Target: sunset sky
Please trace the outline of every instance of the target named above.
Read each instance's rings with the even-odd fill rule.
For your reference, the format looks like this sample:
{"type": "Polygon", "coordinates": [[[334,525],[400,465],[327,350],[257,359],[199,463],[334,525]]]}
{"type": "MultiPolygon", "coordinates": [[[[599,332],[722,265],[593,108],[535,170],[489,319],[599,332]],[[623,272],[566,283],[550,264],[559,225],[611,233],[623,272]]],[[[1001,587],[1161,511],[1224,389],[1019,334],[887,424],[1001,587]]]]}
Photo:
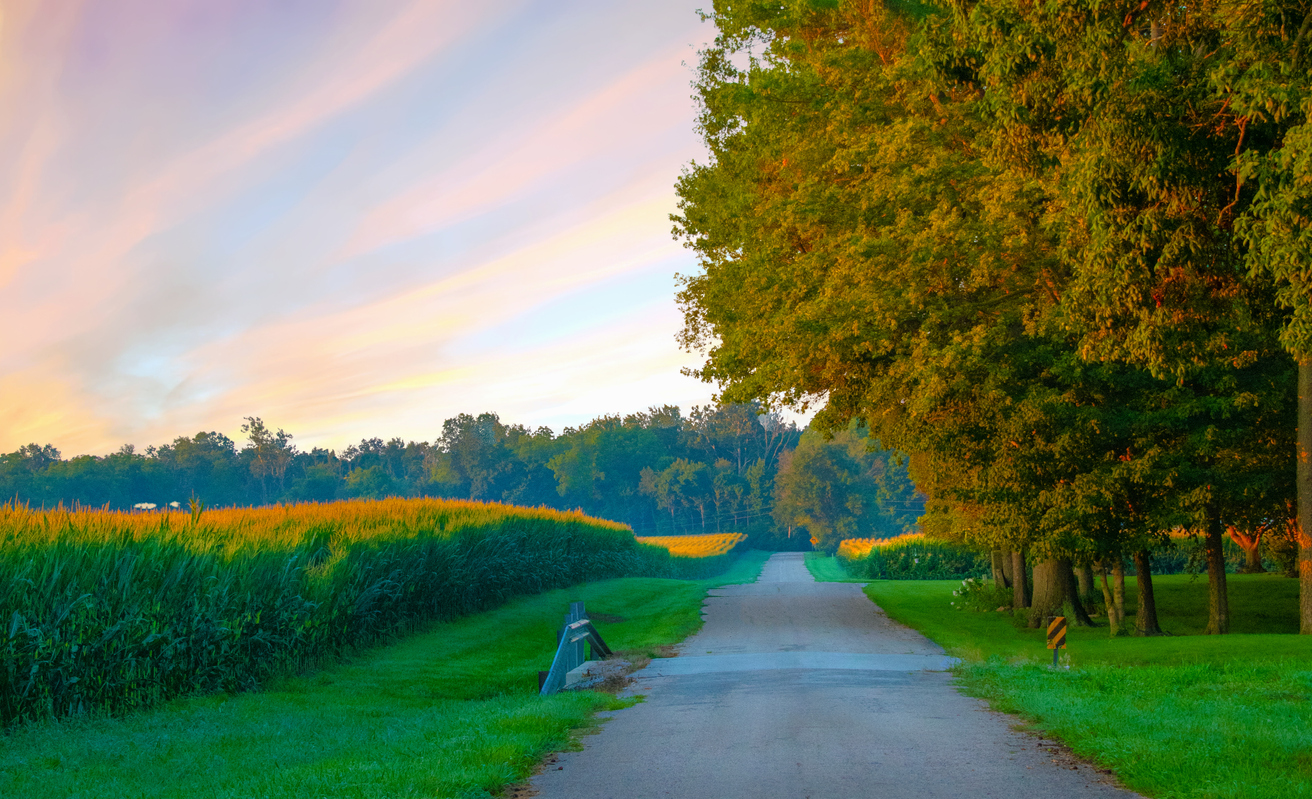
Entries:
{"type": "Polygon", "coordinates": [[[493,411],[509,422],[561,427],[653,405],[706,403],[712,390],[679,372],[699,359],[678,349],[674,273],[693,271],[696,262],[670,235],[674,182],[683,164],[701,156],[690,95],[697,50],[715,34],[694,12],[707,1],[358,0],[4,0],[0,16],[0,453],[30,442],[54,444],[67,456],[161,443],[206,429],[240,438],[241,417],[255,415],[294,434],[299,447],[342,447],[368,435],[432,441],[450,415],[493,411]]]}

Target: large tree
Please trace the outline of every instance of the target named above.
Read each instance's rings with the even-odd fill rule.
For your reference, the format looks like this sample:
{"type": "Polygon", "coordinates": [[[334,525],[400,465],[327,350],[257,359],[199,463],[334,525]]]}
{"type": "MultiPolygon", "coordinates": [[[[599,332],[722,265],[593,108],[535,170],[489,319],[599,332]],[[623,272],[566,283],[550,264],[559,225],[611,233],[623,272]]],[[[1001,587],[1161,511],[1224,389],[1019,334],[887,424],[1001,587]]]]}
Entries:
{"type": "MultiPolygon", "coordinates": [[[[1064,0],[1036,5],[1009,0],[953,1],[929,48],[944,74],[955,74],[979,92],[995,161],[1011,169],[1051,177],[1044,224],[1056,234],[1071,275],[1059,306],[1063,328],[1079,336],[1084,356],[1140,364],[1158,374],[1188,381],[1230,363],[1236,370],[1270,355],[1272,336],[1279,331],[1285,350],[1301,364],[1300,502],[1305,530],[1312,522],[1312,472],[1305,466],[1312,428],[1312,370],[1308,363],[1310,303],[1308,215],[1308,71],[1303,64],[1312,20],[1309,2],[1211,2],[1186,6],[1147,2],[1118,6],[1084,0],[1064,0]]],[[[1224,631],[1224,576],[1220,555],[1219,499],[1198,497],[1205,508],[1213,604],[1209,630],[1224,631]]],[[[1312,632],[1312,559],[1304,539],[1303,632],[1312,632]]]]}
{"type": "Polygon", "coordinates": [[[1270,280],[1277,291],[1277,301],[1289,314],[1280,334],[1283,345],[1299,363],[1297,436],[1297,504],[1302,634],[1312,634],[1312,267],[1312,120],[1312,2],[1224,3],[1219,8],[1226,25],[1225,47],[1209,73],[1215,90],[1229,102],[1235,119],[1244,131],[1252,125],[1259,133],[1235,152],[1236,197],[1242,194],[1245,181],[1251,185],[1251,202],[1238,221],[1238,231],[1248,245],[1247,264],[1254,278],[1270,280]]]}
{"type": "Polygon", "coordinates": [[[832,11],[721,4],[715,14],[724,35],[703,56],[700,87],[701,127],[713,159],[690,167],[678,186],[682,202],[675,229],[699,255],[704,272],[684,277],[685,345],[703,348],[708,358],[699,376],[720,384],[725,399],[823,404],[816,424],[836,430],[860,416],[882,441],[949,470],[953,463],[971,463],[969,499],[958,480],[953,500],[990,508],[990,528],[1022,538],[1026,520],[1040,518],[1035,484],[1018,485],[998,419],[1020,424],[1007,402],[1024,387],[1010,385],[1013,355],[1032,347],[1039,326],[1058,297],[1062,266],[1035,210],[1044,181],[991,167],[978,143],[979,123],[971,95],[928,71],[906,49],[912,21],[877,4],[844,4],[832,11]],[[998,465],[984,480],[977,469],[998,465]],[[757,53],[742,68],[743,53],[757,53]]]}
{"type": "Polygon", "coordinates": [[[704,271],[684,278],[685,344],[707,352],[700,377],[719,384],[726,399],[822,404],[818,424],[834,429],[858,415],[881,437],[956,480],[936,479],[995,533],[1056,561],[1080,554],[1148,561],[1143,549],[1170,519],[1199,526],[1209,539],[1213,631],[1227,627],[1220,536],[1234,452],[1270,439],[1269,425],[1280,416],[1280,379],[1255,393],[1244,384],[1248,372],[1278,373],[1284,368],[1271,347],[1279,318],[1269,286],[1248,280],[1228,166],[1242,134],[1208,88],[1199,47],[1212,28],[1192,22],[1168,32],[1161,21],[1110,18],[1106,9],[1074,3],[1036,5],[1001,1],[947,6],[917,35],[907,7],[855,2],[817,5],[717,4],[714,17],[723,35],[703,55],[698,93],[710,161],[691,165],[681,180],[676,230],[698,254],[704,271]],[[1055,461],[1052,441],[1035,440],[1083,402],[1105,415],[1124,402],[1139,415],[1114,435],[1090,438],[1055,461]],[[1079,399],[1118,371],[1139,387],[1132,398],[1105,391],[1106,404],[1079,399]],[[1120,526],[1101,523],[1107,503],[1125,517],[1120,526]],[[1088,540],[1081,517],[1104,531],[1088,540]],[[1215,132],[1205,126],[1207,113],[1220,114],[1215,132]],[[1104,476],[1081,480],[1083,468],[1104,476]]]}

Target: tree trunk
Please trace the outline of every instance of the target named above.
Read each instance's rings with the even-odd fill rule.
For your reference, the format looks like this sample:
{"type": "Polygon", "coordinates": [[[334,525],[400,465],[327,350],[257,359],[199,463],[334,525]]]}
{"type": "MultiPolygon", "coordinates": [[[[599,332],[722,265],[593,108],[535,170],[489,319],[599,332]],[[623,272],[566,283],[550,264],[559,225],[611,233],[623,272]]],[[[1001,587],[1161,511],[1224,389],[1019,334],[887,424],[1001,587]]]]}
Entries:
{"type": "Polygon", "coordinates": [[[1081,599],[1093,596],[1095,591],[1093,570],[1090,564],[1086,563],[1075,567],[1075,573],[1078,583],[1078,589],[1081,599]]]}
{"type": "Polygon", "coordinates": [[[1029,628],[1038,628],[1044,624],[1046,617],[1052,615],[1060,609],[1064,598],[1057,575],[1057,563],[1053,558],[1035,563],[1033,577],[1033,591],[1030,615],[1028,621],[1029,628]]]}
{"type": "Polygon", "coordinates": [[[1121,632],[1124,632],[1124,623],[1126,618],[1125,603],[1125,577],[1124,558],[1118,555],[1115,559],[1113,566],[1113,597],[1117,614],[1121,624],[1121,632]]]}
{"type": "Polygon", "coordinates": [[[1100,581],[1100,586],[1106,608],[1111,637],[1115,637],[1121,634],[1122,624],[1121,626],[1122,616],[1118,612],[1113,593],[1108,581],[1108,569],[1105,560],[1099,561],[1097,570],[1100,581]]]}
{"type": "Polygon", "coordinates": [[[1206,514],[1205,543],[1208,565],[1209,599],[1209,621],[1205,634],[1226,634],[1229,630],[1228,598],[1225,562],[1223,547],[1223,529],[1217,505],[1213,501],[1208,503],[1206,514]]]}
{"type": "Polygon", "coordinates": [[[1045,625],[1047,616],[1060,615],[1065,603],[1070,602],[1075,623],[1082,626],[1092,626],[1092,622],[1085,611],[1078,594],[1078,588],[1069,560],[1050,558],[1035,565],[1034,574],[1034,589],[1028,624],[1032,629],[1045,625]]]}
{"type": "Polygon", "coordinates": [[[1226,531],[1232,541],[1245,552],[1245,564],[1241,572],[1245,574],[1258,573],[1265,573],[1266,569],[1262,563],[1260,552],[1260,543],[1264,531],[1261,527],[1251,535],[1240,532],[1233,525],[1227,526],[1226,531]]]}
{"type": "Polygon", "coordinates": [[[1014,581],[1014,560],[1012,552],[1005,550],[1002,553],[1002,569],[1004,578],[1006,581],[1006,586],[1011,587],[1014,581]]]}
{"type": "Polygon", "coordinates": [[[1010,587],[1010,582],[1007,578],[1004,567],[1004,562],[1007,558],[1007,553],[1001,550],[991,550],[991,556],[992,578],[996,587],[1010,587]]]}
{"type": "Polygon", "coordinates": [[[1013,609],[1030,607],[1030,595],[1028,590],[1025,557],[1023,551],[1012,551],[1013,589],[1013,609]]]}
{"type": "Polygon", "coordinates": [[[1298,420],[1297,443],[1297,474],[1298,532],[1299,538],[1298,569],[1300,585],[1300,633],[1312,635],[1312,358],[1303,358],[1299,364],[1299,391],[1297,415],[1298,420]]]}
{"type": "Polygon", "coordinates": [[[1260,553],[1260,535],[1255,541],[1254,546],[1245,550],[1245,554],[1246,562],[1244,568],[1244,573],[1248,574],[1263,573],[1267,571],[1263,565],[1260,553]]]}
{"type": "Polygon", "coordinates": [[[1148,636],[1163,634],[1158,621],[1151,577],[1151,569],[1150,556],[1147,551],[1140,550],[1135,552],[1133,556],[1137,575],[1139,606],[1136,616],[1136,630],[1138,634],[1148,636]]]}

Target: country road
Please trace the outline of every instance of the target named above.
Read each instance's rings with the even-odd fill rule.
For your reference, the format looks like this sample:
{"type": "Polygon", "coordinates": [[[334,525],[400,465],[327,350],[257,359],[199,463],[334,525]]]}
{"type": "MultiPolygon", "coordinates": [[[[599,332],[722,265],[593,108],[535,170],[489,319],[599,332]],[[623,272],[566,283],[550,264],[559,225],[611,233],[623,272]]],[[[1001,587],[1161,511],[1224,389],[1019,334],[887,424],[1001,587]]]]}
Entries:
{"type": "Polygon", "coordinates": [[[656,660],[635,675],[643,703],[611,714],[598,733],[583,738],[584,750],[562,754],[530,782],[540,799],[791,799],[1053,797],[1084,799],[1139,796],[1119,788],[1094,768],[1073,759],[1052,742],[1012,730],[1013,720],[954,690],[942,650],[922,635],[889,621],[855,584],[814,583],[799,552],[774,554],[756,583],[713,590],[705,606],[706,626],[682,645],[680,657],[656,660]]]}

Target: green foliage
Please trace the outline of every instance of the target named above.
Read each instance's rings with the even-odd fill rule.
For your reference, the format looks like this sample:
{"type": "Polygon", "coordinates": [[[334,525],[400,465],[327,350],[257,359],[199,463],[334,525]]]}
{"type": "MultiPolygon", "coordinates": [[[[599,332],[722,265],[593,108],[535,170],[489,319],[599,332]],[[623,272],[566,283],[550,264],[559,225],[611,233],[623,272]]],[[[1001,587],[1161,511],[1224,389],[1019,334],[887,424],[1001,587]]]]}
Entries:
{"type": "Polygon", "coordinates": [[[951,606],[959,610],[969,610],[979,612],[993,611],[1001,607],[1011,607],[1013,599],[1012,590],[1004,586],[995,585],[985,577],[968,577],[961,582],[961,587],[953,590],[951,606]]]}
{"type": "Polygon", "coordinates": [[[470,503],[396,500],[247,511],[208,511],[198,524],[186,523],[184,514],[133,515],[98,512],[36,512],[10,504],[0,508],[0,720],[5,726],[41,718],[124,712],[188,693],[250,690],[274,675],[301,670],[386,639],[422,620],[449,618],[498,605],[512,596],[618,575],[701,576],[728,565],[729,556],[713,559],[672,558],[666,549],[638,544],[628,528],[576,514],[470,503]]]}
{"type": "MultiPolygon", "coordinates": [[[[372,466],[354,470],[349,473],[344,481],[343,492],[348,497],[360,499],[383,499],[397,494],[397,489],[391,477],[380,466],[372,466]]],[[[324,467],[312,467],[313,472],[307,473],[304,494],[325,493],[318,486],[324,482],[323,477],[324,467]]]]}
{"type": "Polygon", "coordinates": [[[782,457],[776,484],[773,515],[778,525],[805,529],[816,549],[833,554],[843,539],[858,537],[893,537],[910,530],[923,510],[923,500],[908,477],[905,461],[898,453],[882,449],[866,435],[865,429],[854,423],[827,439],[818,432],[809,430],[804,433],[796,449],[782,457]]]}
{"type": "MultiPolygon", "coordinates": [[[[1106,625],[1067,628],[1074,666],[1097,663],[1115,665],[1170,665],[1175,663],[1233,659],[1254,662],[1307,657],[1307,643],[1298,633],[1298,583],[1275,575],[1233,575],[1229,578],[1234,636],[1205,636],[1208,583],[1188,575],[1153,577],[1161,627],[1170,635],[1159,637],[1108,637],[1106,625]]],[[[993,656],[1016,661],[1050,662],[1043,630],[1015,626],[1010,612],[958,614],[951,612],[952,592],[960,587],[960,581],[872,581],[863,590],[895,620],[913,626],[961,658],[984,661],[993,656]]],[[[1128,576],[1126,602],[1130,628],[1138,611],[1136,579],[1128,576]]]]}
{"type": "MultiPolygon", "coordinates": [[[[1088,560],[1158,548],[1172,528],[1254,530],[1281,518],[1293,493],[1296,390],[1292,340],[1306,287],[1305,136],[1307,70],[1288,61],[1312,30],[1304,7],[1215,5],[1184,10],[1145,5],[1122,14],[1077,0],[1034,5],[1005,0],[947,1],[921,13],[901,4],[842,2],[822,7],[720,2],[711,16],[723,34],[702,55],[697,87],[699,128],[711,157],[691,164],[679,181],[675,232],[696,255],[701,269],[682,278],[683,344],[706,353],[699,375],[731,400],[821,406],[813,427],[835,431],[860,418],[883,444],[910,454],[917,486],[929,497],[924,529],[977,546],[1088,560]]],[[[851,481],[840,464],[816,462],[830,493],[811,503],[821,540],[851,535],[851,481]]]]}
{"type": "MultiPolygon", "coordinates": [[[[1189,536],[1181,538],[1173,537],[1153,551],[1151,558],[1151,566],[1153,574],[1174,574],[1187,573],[1193,575],[1204,574],[1207,570],[1205,543],[1201,536],[1189,536]]],[[[1227,573],[1234,573],[1240,571],[1246,563],[1244,551],[1226,536],[1223,540],[1223,550],[1227,573]]],[[[1132,567],[1127,573],[1134,574],[1132,567]]]]}

